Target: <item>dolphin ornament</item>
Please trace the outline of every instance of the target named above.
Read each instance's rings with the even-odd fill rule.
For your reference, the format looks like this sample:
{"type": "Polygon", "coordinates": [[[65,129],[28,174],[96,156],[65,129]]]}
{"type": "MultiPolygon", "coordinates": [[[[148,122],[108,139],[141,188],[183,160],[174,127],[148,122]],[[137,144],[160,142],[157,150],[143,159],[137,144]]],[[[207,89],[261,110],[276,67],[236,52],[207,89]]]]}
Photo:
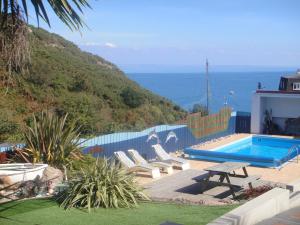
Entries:
{"type": "Polygon", "coordinates": [[[166,143],[172,139],[173,138],[175,138],[175,144],[178,140],[176,133],[172,131],[170,131],[167,136],[165,142],[166,143]]]}
{"type": "Polygon", "coordinates": [[[146,142],[148,142],[153,139],[156,139],[158,144],[160,141],[158,136],[155,130],[154,130],[152,131],[148,134],[148,138],[147,138],[146,142]]]}

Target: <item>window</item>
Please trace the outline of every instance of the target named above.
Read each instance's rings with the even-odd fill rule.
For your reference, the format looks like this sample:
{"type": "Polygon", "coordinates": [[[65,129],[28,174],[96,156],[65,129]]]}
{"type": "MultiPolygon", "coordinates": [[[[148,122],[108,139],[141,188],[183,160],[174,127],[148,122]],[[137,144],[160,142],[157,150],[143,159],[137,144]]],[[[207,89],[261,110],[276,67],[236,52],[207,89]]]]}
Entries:
{"type": "Polygon", "coordinates": [[[300,90],[300,82],[296,82],[298,83],[293,83],[293,90],[300,90]]]}

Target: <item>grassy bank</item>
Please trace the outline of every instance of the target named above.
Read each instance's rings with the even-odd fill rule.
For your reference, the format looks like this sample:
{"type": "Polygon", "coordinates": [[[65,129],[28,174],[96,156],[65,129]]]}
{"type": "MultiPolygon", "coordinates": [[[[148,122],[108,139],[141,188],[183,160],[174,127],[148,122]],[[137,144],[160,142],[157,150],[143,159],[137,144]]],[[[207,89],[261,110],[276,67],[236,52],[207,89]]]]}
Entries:
{"type": "Polygon", "coordinates": [[[89,213],[83,210],[74,209],[66,211],[61,208],[54,202],[50,200],[43,200],[30,200],[18,202],[12,202],[0,205],[0,224],[11,225],[37,225],[51,225],[55,224],[64,225],[97,225],[101,224],[106,225],[157,225],[165,221],[171,221],[187,225],[204,225],[221,215],[231,210],[237,206],[199,206],[177,205],[170,204],[144,203],[135,209],[97,209],[89,213]]]}

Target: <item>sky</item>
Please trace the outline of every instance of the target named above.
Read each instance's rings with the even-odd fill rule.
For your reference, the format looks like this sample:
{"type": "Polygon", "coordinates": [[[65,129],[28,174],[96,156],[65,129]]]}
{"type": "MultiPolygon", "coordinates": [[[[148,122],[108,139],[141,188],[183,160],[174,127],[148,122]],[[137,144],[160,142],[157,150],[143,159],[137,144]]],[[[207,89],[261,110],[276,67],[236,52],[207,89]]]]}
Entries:
{"type": "MultiPolygon", "coordinates": [[[[161,71],[165,72],[184,71],[203,69],[207,57],[212,66],[222,69],[237,67],[238,68],[300,68],[300,31],[299,27],[300,21],[300,0],[183,0],[97,0],[90,2],[92,9],[85,9],[83,17],[88,28],[82,29],[81,33],[71,31],[55,17],[54,13],[48,10],[51,21],[51,28],[42,22],[40,26],[52,32],[56,33],[73,42],[82,49],[101,56],[117,65],[128,72],[146,72],[161,71]]],[[[34,23],[34,14],[31,14],[30,22],[34,23]]]]}

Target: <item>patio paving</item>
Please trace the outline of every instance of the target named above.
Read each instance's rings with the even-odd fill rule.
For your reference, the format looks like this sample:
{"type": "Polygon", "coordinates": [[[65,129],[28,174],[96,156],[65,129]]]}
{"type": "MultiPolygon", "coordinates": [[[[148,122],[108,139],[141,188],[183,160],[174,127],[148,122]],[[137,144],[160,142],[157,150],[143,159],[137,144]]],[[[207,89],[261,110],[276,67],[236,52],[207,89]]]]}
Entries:
{"type": "MultiPolygon", "coordinates": [[[[232,198],[229,188],[224,186],[217,186],[210,183],[207,189],[202,194],[201,191],[203,183],[194,181],[193,178],[202,174],[206,172],[202,170],[188,169],[190,170],[181,171],[176,173],[172,175],[166,176],[160,179],[144,185],[145,191],[149,196],[152,200],[163,201],[169,201],[183,203],[195,204],[218,205],[226,204],[235,202],[232,198]]],[[[254,183],[254,187],[262,185],[273,184],[267,181],[259,181],[254,183]]]]}

